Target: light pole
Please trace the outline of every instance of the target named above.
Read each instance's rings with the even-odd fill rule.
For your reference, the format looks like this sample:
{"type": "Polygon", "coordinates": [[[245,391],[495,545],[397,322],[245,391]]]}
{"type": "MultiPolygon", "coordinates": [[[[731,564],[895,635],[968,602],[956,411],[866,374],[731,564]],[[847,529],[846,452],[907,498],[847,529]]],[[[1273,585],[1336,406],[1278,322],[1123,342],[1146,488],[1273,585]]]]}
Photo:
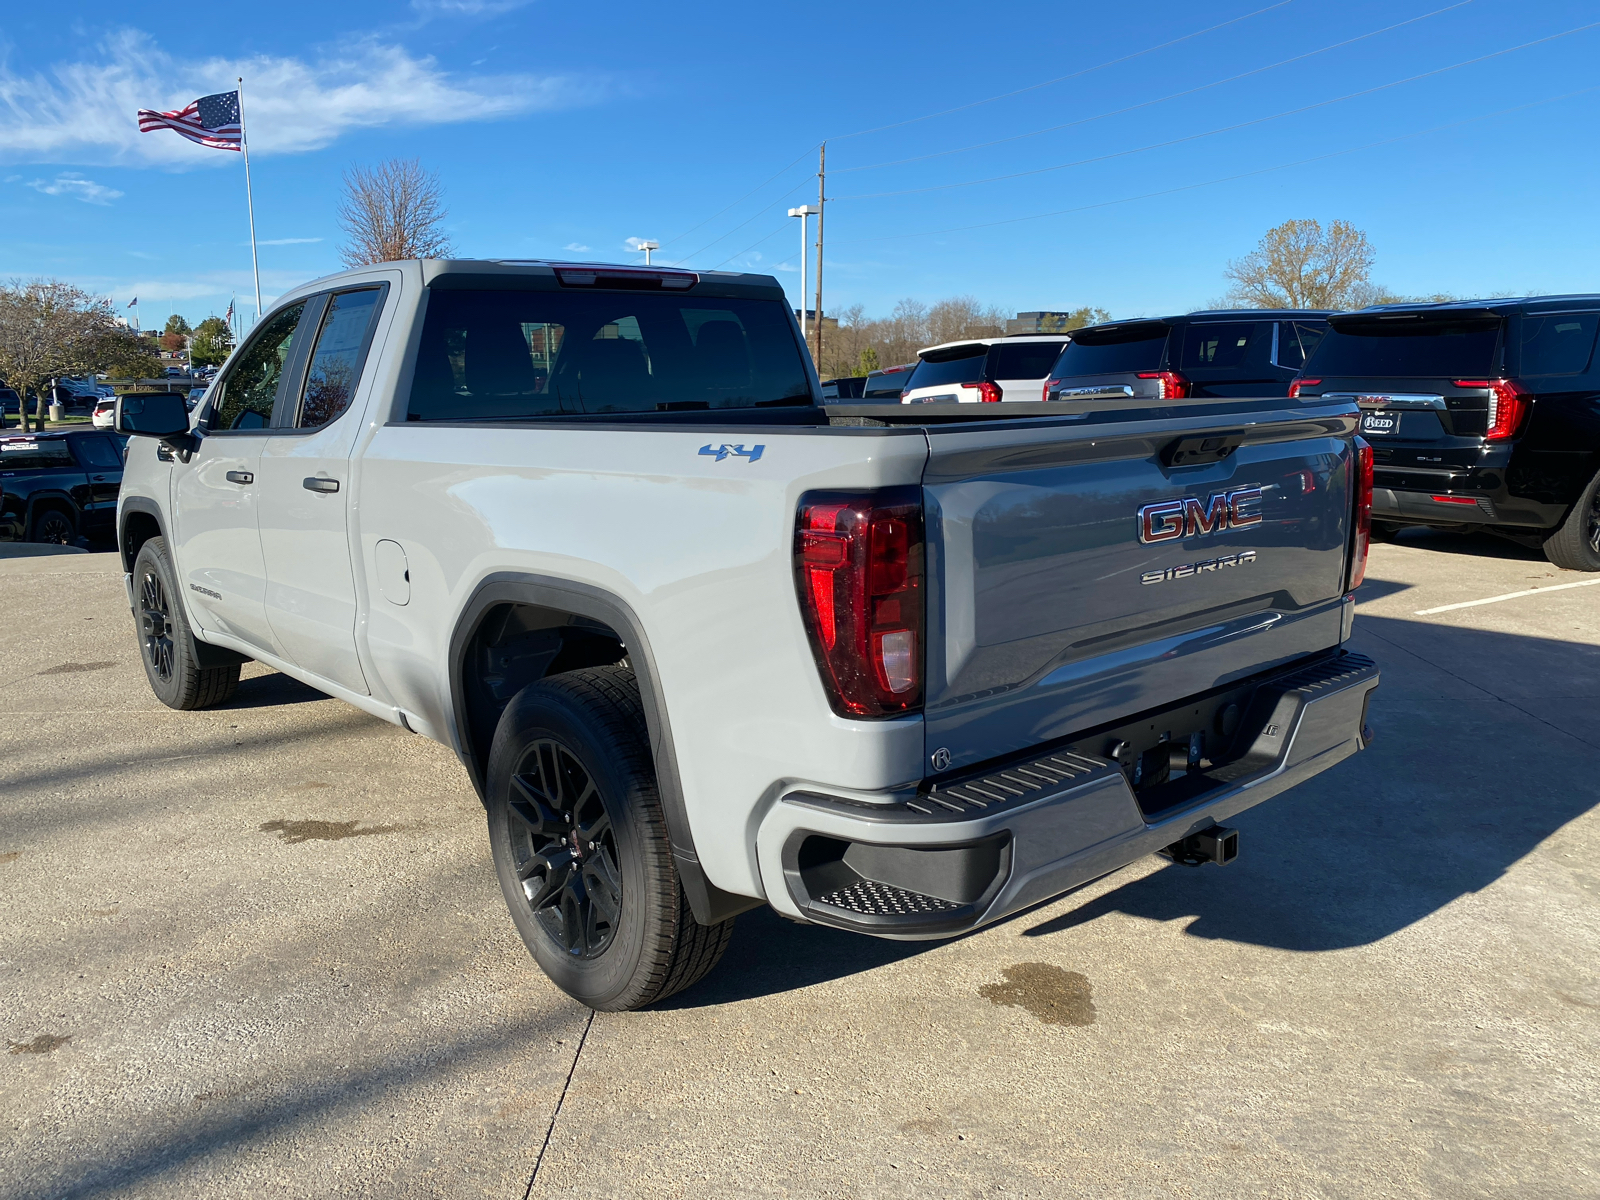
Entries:
{"type": "Polygon", "coordinates": [[[651,240],[640,241],[637,248],[645,253],[647,266],[652,265],[651,255],[652,251],[659,249],[659,242],[651,240]]]}
{"type": "Polygon", "coordinates": [[[801,218],[801,243],[802,247],[800,269],[800,292],[801,302],[799,314],[803,342],[807,336],[806,279],[807,237],[807,217],[817,213],[819,209],[809,206],[801,206],[788,209],[788,216],[801,218]]]}

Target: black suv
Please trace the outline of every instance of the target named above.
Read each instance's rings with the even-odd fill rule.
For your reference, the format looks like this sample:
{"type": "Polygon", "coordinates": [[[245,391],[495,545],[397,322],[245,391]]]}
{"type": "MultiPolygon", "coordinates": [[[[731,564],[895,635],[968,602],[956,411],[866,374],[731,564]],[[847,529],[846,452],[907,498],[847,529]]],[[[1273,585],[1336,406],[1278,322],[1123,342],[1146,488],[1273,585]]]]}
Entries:
{"type": "Polygon", "coordinates": [[[1045,384],[1043,400],[1090,398],[1167,399],[1187,397],[1267,397],[1284,394],[1327,328],[1327,310],[1215,310],[1170,317],[1100,324],[1073,331],[1045,384]]]}
{"type": "Polygon", "coordinates": [[[110,431],[82,431],[0,435],[0,535],[19,540],[70,544],[80,536],[107,539],[113,537],[115,515],[123,469],[125,440],[110,431]]]}
{"type": "Polygon", "coordinates": [[[1542,546],[1551,563],[1567,569],[1600,572],[1600,367],[1594,353],[1600,321],[1600,295],[1576,295],[1448,303],[1377,306],[1330,317],[1330,330],[1310,356],[1291,394],[1350,397],[1362,409],[1361,432],[1374,446],[1374,527],[1384,533],[1412,523],[1451,528],[1477,527],[1542,546]]]}

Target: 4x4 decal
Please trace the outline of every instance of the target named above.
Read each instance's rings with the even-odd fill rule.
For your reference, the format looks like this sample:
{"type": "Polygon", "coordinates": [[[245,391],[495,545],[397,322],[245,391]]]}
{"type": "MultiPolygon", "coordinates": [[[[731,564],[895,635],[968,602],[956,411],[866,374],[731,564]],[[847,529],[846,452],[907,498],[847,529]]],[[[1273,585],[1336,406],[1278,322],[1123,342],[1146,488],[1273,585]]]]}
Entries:
{"type": "Polygon", "coordinates": [[[708,444],[700,449],[698,453],[704,456],[712,456],[719,462],[731,456],[745,457],[751,464],[760,459],[765,449],[764,445],[759,444],[747,449],[743,444],[734,445],[724,444],[716,446],[708,444]]]}

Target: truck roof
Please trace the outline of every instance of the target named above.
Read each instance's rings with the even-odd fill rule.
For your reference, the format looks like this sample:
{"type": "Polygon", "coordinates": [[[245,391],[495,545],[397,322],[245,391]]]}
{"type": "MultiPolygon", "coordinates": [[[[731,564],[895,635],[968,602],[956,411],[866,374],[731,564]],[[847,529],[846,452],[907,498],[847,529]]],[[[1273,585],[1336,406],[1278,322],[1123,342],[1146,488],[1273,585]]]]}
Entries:
{"type": "Polygon", "coordinates": [[[516,286],[516,280],[536,290],[542,287],[594,287],[601,290],[690,290],[703,295],[745,296],[764,299],[785,298],[780,284],[774,276],[751,273],[695,270],[667,266],[504,258],[500,259],[417,259],[370,264],[315,279],[285,292],[281,300],[351,283],[370,281],[374,272],[397,268],[419,269],[425,287],[444,281],[443,286],[516,286]]]}

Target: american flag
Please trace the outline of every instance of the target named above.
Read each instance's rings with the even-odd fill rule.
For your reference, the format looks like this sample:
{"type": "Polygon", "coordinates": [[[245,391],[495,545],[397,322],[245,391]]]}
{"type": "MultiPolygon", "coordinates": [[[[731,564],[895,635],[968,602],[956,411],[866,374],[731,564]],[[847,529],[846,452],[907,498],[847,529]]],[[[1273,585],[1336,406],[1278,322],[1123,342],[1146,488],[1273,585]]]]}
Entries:
{"type": "Polygon", "coordinates": [[[234,301],[230,298],[230,302],[224,318],[225,323],[231,323],[234,315],[234,301]]]}
{"type": "Polygon", "coordinates": [[[211,148],[240,151],[243,135],[238,91],[203,96],[177,112],[137,111],[140,133],[169,129],[192,141],[211,148]]]}

